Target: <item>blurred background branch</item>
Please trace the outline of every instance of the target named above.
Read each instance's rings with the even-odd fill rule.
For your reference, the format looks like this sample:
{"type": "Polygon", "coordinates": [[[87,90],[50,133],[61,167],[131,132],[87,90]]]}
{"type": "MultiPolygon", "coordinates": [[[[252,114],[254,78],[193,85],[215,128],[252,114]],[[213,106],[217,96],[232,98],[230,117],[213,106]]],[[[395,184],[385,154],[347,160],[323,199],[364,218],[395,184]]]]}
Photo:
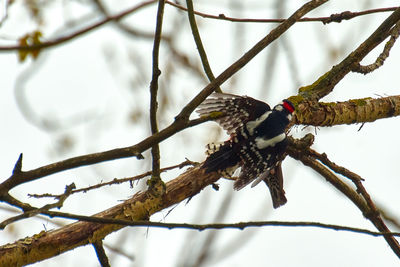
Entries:
{"type": "Polygon", "coordinates": [[[116,266],[153,266],[162,264],[166,266],[186,266],[269,265],[280,266],[303,265],[300,259],[313,258],[321,266],[332,251],[341,256],[332,260],[332,265],[363,264],[394,266],[398,263],[399,247],[397,241],[399,222],[396,206],[398,202],[397,119],[399,112],[397,46],[399,11],[394,1],[362,1],[333,4],[329,2],[305,17],[303,10],[287,21],[298,6],[292,1],[196,1],[194,6],[168,1],[116,2],[101,0],[55,2],[35,1],[4,1],[0,23],[1,89],[0,96],[3,156],[0,171],[1,220],[5,227],[3,248],[22,262],[34,262],[39,259],[25,251],[38,252],[42,259],[60,253],[57,246],[67,250],[78,247],[73,251],[35,265],[50,266],[62,261],[63,266],[98,265],[93,249],[81,245],[95,243],[105,237],[105,244],[97,243],[97,251],[107,253],[108,262],[116,266]],[[258,98],[272,105],[289,96],[296,105],[296,115],[290,133],[294,141],[282,166],[289,203],[274,211],[266,187],[260,186],[233,192],[231,180],[202,174],[195,162],[183,160],[187,157],[202,163],[205,143],[227,139],[214,124],[192,127],[215,118],[193,118],[191,113],[207,96],[225,82],[224,91],[258,98]],[[238,228],[267,225],[316,226],[312,230],[271,227],[252,228],[245,231],[164,231],[158,227],[191,229],[238,228]],[[145,189],[155,163],[167,185],[165,195],[145,189]],[[337,232],[319,231],[320,227],[377,235],[385,238],[369,238],[337,232]],[[149,124],[149,83],[157,80],[157,90],[152,92],[152,122],[157,124],[156,129],[149,124]],[[161,162],[153,161],[149,149],[159,145],[161,162]],[[166,4],[162,25],[156,22],[158,6],[166,4]],[[158,64],[151,61],[151,47],[159,54],[158,64]],[[78,187],[61,193],[66,185],[78,187]],[[66,225],[70,218],[81,222],[66,225]],[[156,250],[158,257],[147,256],[156,250]],[[179,168],[196,166],[186,171],[179,168]],[[158,69],[163,73],[158,80],[158,69]],[[310,167],[300,166],[299,161],[310,167]]]}

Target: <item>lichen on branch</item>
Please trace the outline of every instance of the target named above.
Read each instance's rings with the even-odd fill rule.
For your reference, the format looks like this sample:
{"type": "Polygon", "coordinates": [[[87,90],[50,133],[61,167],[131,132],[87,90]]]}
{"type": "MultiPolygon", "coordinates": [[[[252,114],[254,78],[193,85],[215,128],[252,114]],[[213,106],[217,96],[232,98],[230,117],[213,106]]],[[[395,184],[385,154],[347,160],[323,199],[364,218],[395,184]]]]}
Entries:
{"type": "Polygon", "coordinates": [[[388,118],[400,115],[400,95],[393,96],[378,98],[370,98],[354,99],[342,102],[334,102],[328,103],[313,101],[303,101],[298,104],[294,123],[299,124],[317,126],[331,126],[335,125],[371,122],[384,118],[388,118]]]}

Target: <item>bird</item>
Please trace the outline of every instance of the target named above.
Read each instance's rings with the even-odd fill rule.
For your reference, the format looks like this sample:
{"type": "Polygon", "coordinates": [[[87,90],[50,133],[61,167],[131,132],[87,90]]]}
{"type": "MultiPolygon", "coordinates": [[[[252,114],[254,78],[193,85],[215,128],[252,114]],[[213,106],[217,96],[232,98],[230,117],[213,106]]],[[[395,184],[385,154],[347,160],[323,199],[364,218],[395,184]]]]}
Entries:
{"type": "Polygon", "coordinates": [[[240,190],[253,181],[252,188],[263,180],[269,188],[274,209],[284,205],[287,201],[283,187],[283,179],[281,165],[287,146],[287,137],[286,130],[295,111],[295,107],[287,98],[272,108],[266,103],[251,97],[224,93],[213,93],[199,105],[196,111],[200,116],[214,116],[215,120],[227,133],[230,137],[226,141],[208,144],[206,152],[207,157],[202,166],[206,173],[217,172],[226,177],[231,177],[239,167],[240,173],[234,184],[234,190],[240,190]]]}

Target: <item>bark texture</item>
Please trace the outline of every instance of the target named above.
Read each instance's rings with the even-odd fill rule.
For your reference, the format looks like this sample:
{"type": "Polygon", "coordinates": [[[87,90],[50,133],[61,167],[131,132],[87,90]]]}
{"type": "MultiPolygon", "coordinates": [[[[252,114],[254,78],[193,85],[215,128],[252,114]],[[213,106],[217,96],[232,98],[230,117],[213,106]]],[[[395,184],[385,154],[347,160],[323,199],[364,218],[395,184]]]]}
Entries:
{"type": "MultiPolygon", "coordinates": [[[[12,244],[7,244],[0,247],[0,266],[21,266],[47,259],[80,246],[90,244],[102,239],[112,232],[125,227],[121,225],[97,223],[79,221],[58,229],[50,231],[43,231],[38,234],[19,240],[12,244]]],[[[171,206],[197,194],[205,187],[215,182],[220,178],[218,174],[213,173],[205,174],[204,171],[198,166],[189,169],[175,179],[165,184],[159,183],[153,186],[147,191],[138,193],[128,200],[122,203],[100,213],[93,215],[97,217],[110,218],[129,220],[147,220],[154,213],[171,206]]]]}

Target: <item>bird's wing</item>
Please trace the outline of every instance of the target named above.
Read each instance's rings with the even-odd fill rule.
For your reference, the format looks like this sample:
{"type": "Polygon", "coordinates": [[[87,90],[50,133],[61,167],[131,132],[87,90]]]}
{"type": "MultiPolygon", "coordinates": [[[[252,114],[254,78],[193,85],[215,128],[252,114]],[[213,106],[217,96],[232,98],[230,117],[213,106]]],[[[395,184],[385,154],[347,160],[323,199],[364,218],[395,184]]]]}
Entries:
{"type": "Polygon", "coordinates": [[[266,112],[271,110],[270,106],[263,102],[247,96],[240,96],[231,94],[219,93],[213,93],[198,107],[197,112],[202,116],[206,116],[214,114],[221,116],[214,120],[222,126],[227,132],[230,135],[248,122],[258,118],[266,112]]]}

